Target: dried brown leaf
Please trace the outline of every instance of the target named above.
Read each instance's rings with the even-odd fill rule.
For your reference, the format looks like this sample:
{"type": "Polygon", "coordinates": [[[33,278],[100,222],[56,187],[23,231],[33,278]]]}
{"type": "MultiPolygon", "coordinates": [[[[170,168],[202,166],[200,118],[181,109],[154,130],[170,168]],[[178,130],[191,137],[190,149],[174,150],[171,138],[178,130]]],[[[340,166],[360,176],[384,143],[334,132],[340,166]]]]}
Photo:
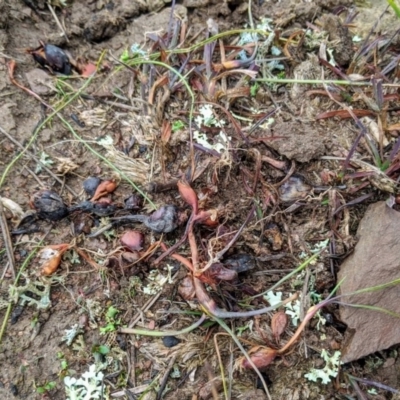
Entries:
{"type": "Polygon", "coordinates": [[[273,315],[271,322],[271,328],[276,341],[278,341],[280,337],[284,332],[288,323],[288,318],[287,314],[283,311],[279,311],[273,315]]]}

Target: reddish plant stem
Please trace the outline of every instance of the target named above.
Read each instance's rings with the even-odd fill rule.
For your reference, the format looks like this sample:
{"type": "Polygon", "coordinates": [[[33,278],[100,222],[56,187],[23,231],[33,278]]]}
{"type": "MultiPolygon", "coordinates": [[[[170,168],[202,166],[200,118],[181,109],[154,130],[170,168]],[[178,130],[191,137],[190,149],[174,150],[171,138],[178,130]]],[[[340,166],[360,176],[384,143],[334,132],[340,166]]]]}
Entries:
{"type": "Polygon", "coordinates": [[[54,110],[55,109],[48,104],[39,96],[34,92],[25,87],[15,80],[14,75],[16,64],[15,60],[11,60],[8,64],[7,66],[8,68],[8,72],[11,83],[18,87],[37,99],[39,101],[47,108],[52,110],[53,112],[54,110]]]}

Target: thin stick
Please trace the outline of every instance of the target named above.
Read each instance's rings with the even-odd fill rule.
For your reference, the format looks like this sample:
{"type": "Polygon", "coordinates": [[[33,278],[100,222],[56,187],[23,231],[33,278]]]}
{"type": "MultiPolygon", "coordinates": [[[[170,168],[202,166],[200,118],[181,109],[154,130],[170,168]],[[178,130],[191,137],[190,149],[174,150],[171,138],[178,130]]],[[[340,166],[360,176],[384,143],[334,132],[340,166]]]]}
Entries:
{"type": "Polygon", "coordinates": [[[15,265],[15,261],[12,243],[5,214],[2,202],[0,201],[0,221],[1,229],[5,246],[9,262],[9,267],[11,270],[12,276],[14,280],[16,277],[15,265]]]}
{"type": "Polygon", "coordinates": [[[23,168],[37,181],[41,188],[46,189],[46,187],[45,185],[33,171],[26,165],[24,165],[23,168]]]}
{"type": "Polygon", "coordinates": [[[168,381],[169,376],[170,372],[172,369],[176,360],[178,354],[175,354],[170,361],[165,372],[163,377],[162,377],[159,389],[157,393],[157,395],[156,400],[160,400],[162,399],[164,390],[168,381]]]}
{"type": "Polygon", "coordinates": [[[69,41],[68,37],[64,28],[60,22],[53,8],[49,2],[47,2],[47,5],[57,25],[61,31],[63,35],[66,39],[68,43],[69,41]]]}
{"type": "MultiPolygon", "coordinates": [[[[324,80],[314,79],[316,80],[311,79],[307,80],[307,79],[302,80],[296,79],[290,79],[268,78],[260,78],[252,80],[255,82],[263,82],[287,84],[295,83],[298,84],[330,84],[343,85],[366,86],[372,86],[372,82],[344,81],[346,80],[324,80]]],[[[400,84],[383,84],[382,87],[399,87],[400,84]]]]}
{"type": "MultiPolygon", "coordinates": [[[[225,398],[227,400],[228,400],[227,393],[228,391],[226,385],[226,379],[225,377],[223,364],[219,348],[218,343],[217,336],[222,335],[226,335],[226,333],[223,333],[219,332],[221,333],[216,333],[214,336],[214,345],[216,352],[220,368],[221,376],[222,381],[224,390],[225,398]]],[[[218,394],[216,398],[218,399],[218,394]]],[[[231,355],[232,357],[232,352],[231,355]]]]}
{"type": "Polygon", "coordinates": [[[133,328],[120,328],[118,332],[120,333],[131,334],[156,337],[176,336],[189,333],[197,328],[206,320],[207,316],[203,313],[198,321],[188,327],[178,331],[155,331],[143,329],[133,328]]]}

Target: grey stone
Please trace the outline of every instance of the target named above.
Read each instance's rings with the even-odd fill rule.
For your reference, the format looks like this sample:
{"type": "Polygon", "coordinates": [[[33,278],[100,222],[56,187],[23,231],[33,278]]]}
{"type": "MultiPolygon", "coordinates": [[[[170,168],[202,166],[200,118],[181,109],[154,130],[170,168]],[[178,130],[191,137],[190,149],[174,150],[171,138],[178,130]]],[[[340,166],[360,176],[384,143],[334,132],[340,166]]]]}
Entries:
{"type": "Polygon", "coordinates": [[[30,87],[36,94],[41,95],[46,95],[51,93],[55,90],[53,89],[54,85],[52,77],[45,71],[39,68],[35,68],[25,74],[27,80],[30,87]]]}

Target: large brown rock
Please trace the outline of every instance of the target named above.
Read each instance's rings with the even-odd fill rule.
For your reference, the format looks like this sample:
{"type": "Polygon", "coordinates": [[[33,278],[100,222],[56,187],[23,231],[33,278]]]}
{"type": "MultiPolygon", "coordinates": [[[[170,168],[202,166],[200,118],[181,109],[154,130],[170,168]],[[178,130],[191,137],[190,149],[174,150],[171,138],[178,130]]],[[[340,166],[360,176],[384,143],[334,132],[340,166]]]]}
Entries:
{"type": "MultiPolygon", "coordinates": [[[[337,280],[345,279],[340,289],[340,294],[351,293],[360,289],[387,283],[400,278],[400,213],[388,207],[385,202],[379,202],[370,206],[361,221],[357,233],[359,240],[353,253],[341,265],[337,280]]],[[[385,349],[400,342],[400,319],[382,312],[346,306],[341,306],[340,313],[342,321],[348,325],[348,329],[342,351],[342,362],[349,362],[360,358],[377,351],[385,349]]],[[[388,309],[400,315],[400,288],[398,284],[378,291],[369,292],[342,298],[343,302],[353,304],[361,304],[388,309]]]]}

